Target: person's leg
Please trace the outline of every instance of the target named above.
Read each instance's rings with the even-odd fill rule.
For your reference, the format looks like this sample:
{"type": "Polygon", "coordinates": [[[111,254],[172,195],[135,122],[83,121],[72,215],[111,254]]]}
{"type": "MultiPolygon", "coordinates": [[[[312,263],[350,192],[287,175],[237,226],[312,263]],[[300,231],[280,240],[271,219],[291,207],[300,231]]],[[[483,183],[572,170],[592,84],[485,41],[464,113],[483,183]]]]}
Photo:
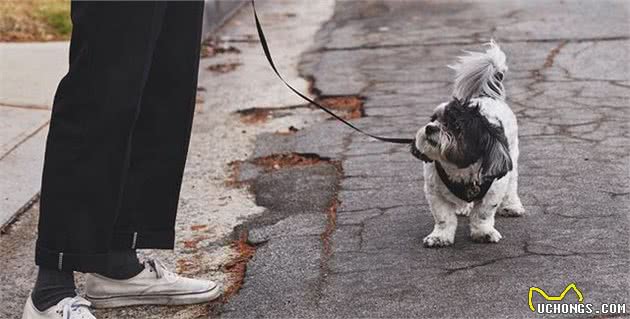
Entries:
{"type": "Polygon", "coordinates": [[[179,195],[193,117],[199,59],[202,7],[202,3],[169,3],[166,12],[162,29],[158,38],[146,86],[143,92],[140,112],[132,138],[130,164],[123,192],[123,205],[117,221],[112,253],[110,257],[111,268],[108,272],[100,274],[113,279],[124,279],[133,277],[143,269],[136,256],[135,248],[172,249],[174,240],[174,225],[179,195]]]}
{"type": "Polygon", "coordinates": [[[130,164],[124,188],[122,209],[116,222],[114,239],[111,246],[115,249],[172,249],[174,245],[174,227],[182,179],[190,137],[195,104],[203,8],[203,2],[169,2],[167,8],[162,29],[158,38],[147,83],[142,98],[141,109],[132,139],[130,164]]]}
{"type": "MultiPolygon", "coordinates": [[[[165,3],[132,3],[72,2],[73,31],[70,52],[70,69],[59,85],[55,98],[47,143],[42,184],[39,229],[36,251],[36,262],[41,268],[41,282],[65,282],[63,290],[68,288],[72,271],[99,272],[108,270],[108,258],[115,221],[120,207],[123,181],[128,164],[130,139],[138,114],[141,97],[147,78],[155,44],[162,22],[165,3]]],[[[32,294],[40,296],[39,300],[50,300],[38,288],[51,286],[43,284],[38,286],[32,294]]]]}
{"type": "MultiPolygon", "coordinates": [[[[161,249],[172,249],[174,245],[174,225],[191,130],[194,110],[200,45],[200,34],[204,2],[168,2],[163,27],[157,42],[149,76],[142,98],[141,111],[132,137],[130,165],[124,187],[123,204],[116,223],[112,249],[126,251],[130,254],[136,249],[144,248],[161,249]]],[[[171,272],[158,261],[149,259],[144,264],[144,268],[138,275],[125,279],[113,279],[111,274],[89,274],[86,278],[86,296],[95,308],[117,307],[144,304],[190,304],[207,302],[218,297],[221,291],[221,287],[212,281],[181,277],[171,272]]]]}
{"type": "Polygon", "coordinates": [[[43,311],[55,305],[60,301],[68,297],[74,297],[76,294],[76,288],[74,280],[74,275],[72,271],[60,271],[56,269],[41,267],[38,271],[36,282],[31,295],[32,300],[34,305],[39,311],[43,311]]]}
{"type": "Polygon", "coordinates": [[[108,270],[103,272],[97,273],[111,279],[118,279],[118,280],[131,278],[139,274],[144,269],[144,265],[140,262],[135,249],[115,249],[109,252],[108,262],[109,266],[108,270]]]}

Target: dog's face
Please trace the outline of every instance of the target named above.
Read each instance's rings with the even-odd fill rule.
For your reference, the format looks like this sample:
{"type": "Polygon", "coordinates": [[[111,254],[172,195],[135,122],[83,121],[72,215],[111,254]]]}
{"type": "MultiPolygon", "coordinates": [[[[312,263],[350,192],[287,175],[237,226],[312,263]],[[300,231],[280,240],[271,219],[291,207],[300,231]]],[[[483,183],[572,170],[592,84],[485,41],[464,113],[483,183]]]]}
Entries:
{"type": "Polygon", "coordinates": [[[450,163],[460,168],[464,168],[478,162],[481,164],[481,173],[483,178],[500,178],[512,169],[512,162],[509,153],[509,146],[502,126],[490,123],[479,110],[477,105],[464,104],[456,99],[444,106],[438,107],[432,116],[429,123],[418,130],[412,152],[416,156],[426,162],[435,161],[450,163]]]}

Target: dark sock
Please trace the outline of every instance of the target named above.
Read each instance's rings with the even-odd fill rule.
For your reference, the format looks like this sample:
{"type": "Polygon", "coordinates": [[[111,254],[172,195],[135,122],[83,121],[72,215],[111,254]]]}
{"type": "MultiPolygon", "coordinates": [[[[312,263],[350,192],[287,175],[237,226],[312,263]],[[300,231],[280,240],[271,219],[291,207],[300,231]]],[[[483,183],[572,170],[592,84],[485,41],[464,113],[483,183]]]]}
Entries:
{"type": "Polygon", "coordinates": [[[74,279],[74,275],[72,271],[61,271],[54,269],[40,267],[38,273],[37,279],[31,296],[35,307],[40,311],[43,311],[55,305],[65,298],[76,296],[76,288],[74,279]]]}
{"type": "Polygon", "coordinates": [[[104,273],[99,274],[112,279],[122,280],[131,278],[139,274],[144,269],[144,265],[140,263],[135,250],[130,249],[128,250],[115,250],[110,252],[109,259],[109,270],[104,273]]]}

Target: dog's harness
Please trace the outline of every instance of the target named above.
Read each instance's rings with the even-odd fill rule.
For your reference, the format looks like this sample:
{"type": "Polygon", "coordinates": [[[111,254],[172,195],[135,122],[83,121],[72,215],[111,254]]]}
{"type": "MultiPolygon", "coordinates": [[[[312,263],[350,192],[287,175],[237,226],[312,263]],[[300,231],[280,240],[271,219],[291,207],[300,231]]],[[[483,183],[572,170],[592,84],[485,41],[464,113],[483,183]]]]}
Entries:
{"type": "Polygon", "coordinates": [[[486,194],[496,178],[494,178],[487,180],[480,184],[476,181],[471,182],[467,183],[451,181],[448,176],[439,162],[435,161],[434,165],[436,169],[441,180],[452,194],[462,200],[470,203],[471,202],[481,200],[486,194]]]}

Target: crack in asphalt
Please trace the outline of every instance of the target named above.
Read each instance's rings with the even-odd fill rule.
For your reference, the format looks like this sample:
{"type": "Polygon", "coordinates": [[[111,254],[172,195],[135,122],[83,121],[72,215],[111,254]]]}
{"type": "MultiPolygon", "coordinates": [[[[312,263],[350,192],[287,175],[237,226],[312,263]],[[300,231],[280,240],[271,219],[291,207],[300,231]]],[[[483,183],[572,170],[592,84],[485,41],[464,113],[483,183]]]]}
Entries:
{"type": "Polygon", "coordinates": [[[623,192],[605,191],[603,190],[601,191],[607,194],[611,196],[610,197],[614,199],[614,198],[623,196],[627,196],[630,195],[630,192],[623,192]]]}
{"type": "MultiPolygon", "coordinates": [[[[561,41],[558,45],[550,51],[548,56],[547,57],[543,66],[543,69],[547,69],[552,67],[553,66],[555,57],[559,54],[561,49],[569,42],[565,40],[566,41],[561,41]]],[[[567,71],[564,73],[568,74],[568,71],[564,70],[567,71]]]]}
{"type": "MultiPolygon", "coordinates": [[[[568,43],[577,42],[585,42],[585,38],[580,41],[565,39],[558,42],[556,46],[549,51],[541,67],[529,71],[531,81],[525,85],[524,97],[518,94],[510,96],[509,102],[519,107],[515,112],[519,118],[526,119],[531,122],[541,124],[552,129],[552,133],[541,131],[537,132],[519,134],[522,139],[548,137],[565,137],[598,146],[610,136],[604,136],[596,139],[588,136],[602,130],[604,123],[616,121],[619,117],[618,113],[613,119],[605,113],[597,115],[596,119],[576,124],[562,124],[550,122],[550,117],[541,120],[537,117],[530,116],[529,113],[544,109],[528,102],[546,93],[547,89],[537,90],[536,86],[543,83],[558,83],[564,80],[548,80],[545,71],[555,67],[563,71],[565,82],[571,81],[588,83],[593,82],[601,82],[625,89],[629,89],[630,85],[623,84],[620,80],[585,78],[574,78],[567,68],[557,66],[555,62],[557,57],[568,43]],[[576,131],[571,129],[587,125],[593,126],[588,130],[576,131]]],[[[573,104],[597,110],[607,108],[613,110],[625,110],[624,106],[602,105],[602,96],[588,96],[583,94],[585,86],[568,90],[571,94],[565,99],[570,100],[573,104]],[[593,103],[581,102],[585,99],[592,99],[593,103]]],[[[628,40],[630,37],[610,37],[608,38],[593,38],[588,40],[628,40]]],[[[609,100],[619,99],[623,101],[627,100],[627,96],[617,96],[609,94],[604,97],[609,100]]]]}
{"type": "Polygon", "coordinates": [[[400,204],[402,205],[382,206],[375,206],[367,208],[354,210],[343,210],[338,213],[362,212],[365,212],[374,209],[385,211],[398,208],[405,207],[410,207],[427,206],[425,205],[418,205],[400,204]]]}
{"type": "Polygon", "coordinates": [[[484,267],[490,265],[507,260],[511,260],[530,257],[558,257],[562,258],[567,257],[589,257],[595,255],[610,255],[609,253],[591,252],[579,252],[563,249],[549,245],[539,245],[559,250],[563,250],[567,252],[566,254],[558,253],[545,253],[532,251],[528,242],[525,242],[522,249],[524,253],[513,256],[508,256],[487,260],[483,262],[460,267],[448,268],[443,269],[448,276],[461,271],[471,270],[484,267]]]}
{"type": "Polygon", "coordinates": [[[335,166],[339,178],[336,179],[335,191],[328,210],[327,213],[326,226],[320,237],[322,244],[319,275],[315,294],[317,298],[315,302],[317,305],[321,304],[322,299],[324,296],[323,292],[328,283],[328,275],[330,272],[330,259],[334,253],[334,249],[333,234],[335,233],[337,226],[337,221],[338,207],[340,206],[339,191],[341,187],[341,183],[344,173],[343,167],[344,155],[348,150],[351,143],[351,135],[346,135],[343,139],[343,150],[337,163],[335,166]]]}

